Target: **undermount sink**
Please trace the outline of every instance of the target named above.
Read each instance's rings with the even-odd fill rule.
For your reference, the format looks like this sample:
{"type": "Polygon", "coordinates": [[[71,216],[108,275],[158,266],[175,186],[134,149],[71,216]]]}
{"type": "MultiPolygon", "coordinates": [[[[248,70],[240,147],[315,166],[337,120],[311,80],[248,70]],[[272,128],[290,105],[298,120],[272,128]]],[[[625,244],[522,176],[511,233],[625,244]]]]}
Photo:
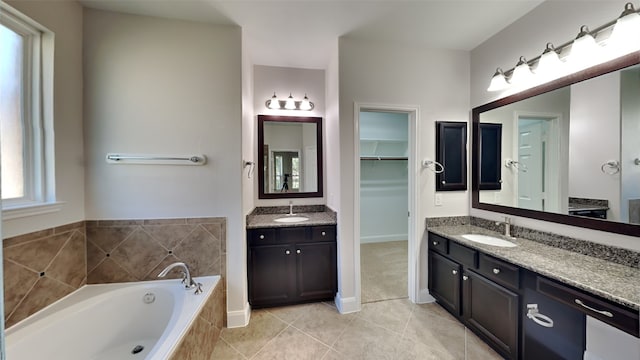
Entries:
{"type": "Polygon", "coordinates": [[[464,238],[471,241],[483,244],[501,247],[514,247],[518,245],[513,242],[496,237],[486,235],[474,234],[465,234],[460,236],[464,238]]]}
{"type": "Polygon", "coordinates": [[[309,218],[308,217],[300,216],[288,216],[284,217],[277,218],[273,221],[284,223],[294,223],[301,222],[309,220],[309,218]]]}

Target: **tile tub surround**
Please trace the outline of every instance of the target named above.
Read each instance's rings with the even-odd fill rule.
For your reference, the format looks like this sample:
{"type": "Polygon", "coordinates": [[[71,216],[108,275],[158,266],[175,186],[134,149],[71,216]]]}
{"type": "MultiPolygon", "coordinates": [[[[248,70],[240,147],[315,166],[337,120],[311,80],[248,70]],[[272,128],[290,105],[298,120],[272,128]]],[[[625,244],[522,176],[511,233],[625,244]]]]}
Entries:
{"type": "MultiPolygon", "coordinates": [[[[224,283],[226,267],[226,218],[184,218],[178,219],[114,220],[86,221],[87,247],[87,284],[150,280],[157,279],[157,274],[169,264],[179,261],[185,262],[189,267],[193,276],[221,275],[224,283]]],[[[180,269],[174,269],[167,277],[180,277],[180,269]]]]}
{"type": "MultiPolygon", "coordinates": [[[[538,242],[550,246],[574,252],[631,267],[640,268],[640,252],[636,252],[631,250],[592,242],[523,227],[511,225],[511,235],[516,237],[538,242]]],[[[471,216],[463,216],[461,217],[448,217],[426,218],[426,229],[441,226],[472,225],[490,230],[504,235],[504,223],[496,224],[496,221],[471,216]]]]}
{"type": "Polygon", "coordinates": [[[636,310],[640,310],[640,292],[637,287],[640,282],[640,269],[636,267],[631,267],[571,251],[547,245],[537,241],[532,241],[519,236],[512,241],[519,246],[508,248],[481,244],[464,239],[459,235],[466,234],[482,234],[501,237],[501,233],[473,225],[450,226],[432,227],[428,230],[471,248],[476,249],[547,277],[575,287],[636,310]]]}
{"type": "Polygon", "coordinates": [[[218,281],[216,287],[202,310],[194,321],[178,347],[170,359],[175,360],[209,360],[217,343],[224,325],[225,307],[225,303],[224,286],[222,281],[218,281]]]}
{"type": "Polygon", "coordinates": [[[246,218],[246,229],[262,228],[306,226],[323,225],[335,225],[337,222],[336,212],[323,205],[313,205],[309,206],[293,206],[293,213],[297,216],[304,216],[309,218],[309,220],[296,223],[280,223],[273,220],[289,213],[289,206],[267,207],[260,207],[253,210],[246,218]]]}
{"type": "Polygon", "coordinates": [[[87,273],[86,268],[86,248],[85,223],[83,221],[9,238],[3,240],[4,291],[5,324],[9,327],[83,286],[86,282],[87,273]]]}

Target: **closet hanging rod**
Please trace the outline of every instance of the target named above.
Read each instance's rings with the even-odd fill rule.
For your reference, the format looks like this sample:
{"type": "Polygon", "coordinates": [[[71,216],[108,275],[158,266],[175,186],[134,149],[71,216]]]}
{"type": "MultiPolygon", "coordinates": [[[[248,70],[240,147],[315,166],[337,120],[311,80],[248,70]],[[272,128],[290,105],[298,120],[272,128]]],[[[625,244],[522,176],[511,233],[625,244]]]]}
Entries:
{"type": "Polygon", "coordinates": [[[206,157],[203,155],[181,156],[172,156],[150,155],[126,155],[109,153],[106,157],[106,161],[114,164],[119,163],[125,163],[128,161],[132,161],[132,163],[143,164],[173,164],[180,163],[190,165],[203,165],[206,161],[206,157]]]}
{"type": "Polygon", "coordinates": [[[382,156],[378,157],[372,156],[363,156],[365,157],[360,157],[361,160],[408,160],[408,157],[393,157],[385,156],[387,157],[382,156]]]}

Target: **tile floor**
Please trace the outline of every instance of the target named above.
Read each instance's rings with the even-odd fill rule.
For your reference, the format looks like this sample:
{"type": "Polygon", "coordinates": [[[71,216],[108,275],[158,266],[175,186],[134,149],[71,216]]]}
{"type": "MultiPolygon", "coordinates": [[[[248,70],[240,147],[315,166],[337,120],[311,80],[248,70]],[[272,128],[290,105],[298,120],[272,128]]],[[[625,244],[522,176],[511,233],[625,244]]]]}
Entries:
{"type": "Polygon", "coordinates": [[[483,360],[500,359],[497,354],[436,303],[417,305],[404,298],[363,304],[361,312],[341,315],[332,303],[317,303],[259,310],[252,311],[250,324],[246,328],[223,329],[211,359],[250,359],[254,360],[273,359],[284,360],[293,359],[297,360],[312,359],[327,360],[350,359],[439,359],[483,360]]]}
{"type": "Polygon", "coordinates": [[[408,243],[405,239],[404,241],[395,241],[376,243],[366,243],[361,245],[361,293],[362,303],[393,299],[406,298],[408,293],[408,243]]]}

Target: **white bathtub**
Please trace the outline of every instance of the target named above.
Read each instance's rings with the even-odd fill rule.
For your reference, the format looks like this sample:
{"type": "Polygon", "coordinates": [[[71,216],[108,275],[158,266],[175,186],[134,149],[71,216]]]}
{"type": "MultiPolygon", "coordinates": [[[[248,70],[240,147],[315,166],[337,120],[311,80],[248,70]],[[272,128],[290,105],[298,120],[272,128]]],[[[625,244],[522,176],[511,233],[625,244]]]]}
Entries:
{"type": "Polygon", "coordinates": [[[142,359],[153,360],[168,359],[176,349],[192,323],[212,293],[220,277],[215,275],[195,279],[203,285],[203,294],[195,295],[193,290],[185,290],[179,280],[167,280],[85,286],[13,326],[5,332],[7,360],[37,360],[41,359],[56,360],[99,360],[142,359]],[[139,346],[144,348],[134,355],[132,351],[139,346]]]}

